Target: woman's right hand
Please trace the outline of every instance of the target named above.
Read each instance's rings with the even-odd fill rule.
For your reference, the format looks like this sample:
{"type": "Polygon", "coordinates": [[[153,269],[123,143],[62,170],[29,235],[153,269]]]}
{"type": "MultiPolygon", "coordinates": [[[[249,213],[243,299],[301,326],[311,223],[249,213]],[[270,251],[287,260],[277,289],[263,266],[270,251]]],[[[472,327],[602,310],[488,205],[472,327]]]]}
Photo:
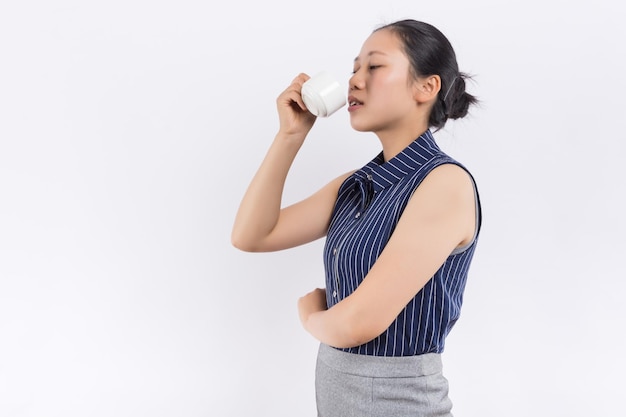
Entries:
{"type": "Polygon", "coordinates": [[[282,92],[277,99],[277,106],[280,126],[279,129],[282,134],[290,136],[300,136],[304,137],[311,129],[317,117],[309,112],[306,108],[301,95],[302,84],[310,78],[307,74],[300,73],[292,82],[287,89],[282,92]]]}

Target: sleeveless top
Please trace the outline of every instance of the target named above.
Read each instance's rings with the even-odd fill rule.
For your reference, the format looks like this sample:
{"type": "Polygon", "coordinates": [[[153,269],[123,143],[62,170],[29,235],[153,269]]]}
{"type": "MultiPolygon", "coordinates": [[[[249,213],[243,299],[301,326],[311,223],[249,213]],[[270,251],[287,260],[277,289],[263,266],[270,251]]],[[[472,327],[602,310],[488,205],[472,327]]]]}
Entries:
{"type": "MultiPolygon", "coordinates": [[[[329,308],[351,294],[362,281],[386,245],[413,192],[433,169],[443,164],[456,164],[468,172],[466,168],[440,150],[433,137],[431,131],[427,130],[400,153],[385,163],[382,153],[346,179],[339,189],[325,243],[323,256],[325,271],[327,304],[329,308]]],[[[445,338],[459,317],[469,268],[476,246],[482,218],[478,193],[474,182],[477,218],[474,238],[466,246],[453,251],[435,274],[415,296],[381,335],[362,345],[340,350],[358,354],[381,356],[409,356],[427,353],[440,353],[444,351],[445,338]]]]}

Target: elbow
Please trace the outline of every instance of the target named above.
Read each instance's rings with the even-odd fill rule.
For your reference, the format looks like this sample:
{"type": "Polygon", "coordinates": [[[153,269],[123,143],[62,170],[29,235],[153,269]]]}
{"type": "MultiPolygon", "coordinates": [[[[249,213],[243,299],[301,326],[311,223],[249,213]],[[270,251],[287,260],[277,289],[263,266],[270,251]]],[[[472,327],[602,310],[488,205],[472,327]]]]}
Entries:
{"type": "Polygon", "coordinates": [[[350,324],[346,324],[341,334],[341,335],[335,343],[329,343],[333,346],[339,348],[351,348],[359,346],[368,342],[372,340],[376,336],[369,336],[368,333],[358,326],[351,326],[350,324]]]}
{"type": "Polygon", "coordinates": [[[235,230],[231,234],[231,245],[236,248],[244,252],[259,252],[258,248],[248,239],[247,239],[235,230]]]}
{"type": "Polygon", "coordinates": [[[266,243],[266,239],[255,235],[247,230],[240,228],[235,227],[232,231],[230,237],[231,245],[236,248],[244,252],[250,252],[254,253],[263,252],[268,252],[269,250],[266,243]]]}
{"type": "Polygon", "coordinates": [[[372,329],[368,327],[366,323],[357,323],[347,331],[348,340],[350,341],[351,346],[347,347],[354,347],[359,346],[368,342],[372,340],[380,334],[379,332],[372,331],[372,329]]]}

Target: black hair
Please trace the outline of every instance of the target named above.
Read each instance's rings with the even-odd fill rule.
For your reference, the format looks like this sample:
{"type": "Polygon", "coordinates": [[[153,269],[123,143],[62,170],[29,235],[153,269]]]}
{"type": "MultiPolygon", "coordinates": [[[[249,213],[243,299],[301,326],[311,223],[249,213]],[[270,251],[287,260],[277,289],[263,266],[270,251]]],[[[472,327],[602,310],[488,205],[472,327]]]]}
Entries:
{"type": "Polygon", "coordinates": [[[467,115],[470,105],[477,103],[477,98],[465,91],[466,85],[465,80],[470,78],[467,74],[459,72],[456,55],[451,44],[442,32],[430,24],[410,19],[397,21],[380,27],[375,31],[386,29],[391,31],[398,36],[403,45],[405,53],[411,64],[413,76],[418,77],[437,75],[441,78],[441,87],[437,99],[432,108],[429,118],[429,125],[438,129],[442,128],[448,119],[459,119],[467,115]]]}

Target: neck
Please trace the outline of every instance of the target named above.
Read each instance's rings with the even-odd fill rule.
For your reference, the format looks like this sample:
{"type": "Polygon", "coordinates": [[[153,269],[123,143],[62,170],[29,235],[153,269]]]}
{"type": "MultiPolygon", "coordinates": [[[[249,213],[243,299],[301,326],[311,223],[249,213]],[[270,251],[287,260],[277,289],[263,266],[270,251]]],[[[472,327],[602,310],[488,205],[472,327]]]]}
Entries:
{"type": "Polygon", "coordinates": [[[407,126],[403,128],[389,129],[382,130],[375,132],[381,142],[383,149],[383,154],[385,162],[390,160],[402,151],[429,128],[427,123],[416,123],[411,126],[407,126]]]}

